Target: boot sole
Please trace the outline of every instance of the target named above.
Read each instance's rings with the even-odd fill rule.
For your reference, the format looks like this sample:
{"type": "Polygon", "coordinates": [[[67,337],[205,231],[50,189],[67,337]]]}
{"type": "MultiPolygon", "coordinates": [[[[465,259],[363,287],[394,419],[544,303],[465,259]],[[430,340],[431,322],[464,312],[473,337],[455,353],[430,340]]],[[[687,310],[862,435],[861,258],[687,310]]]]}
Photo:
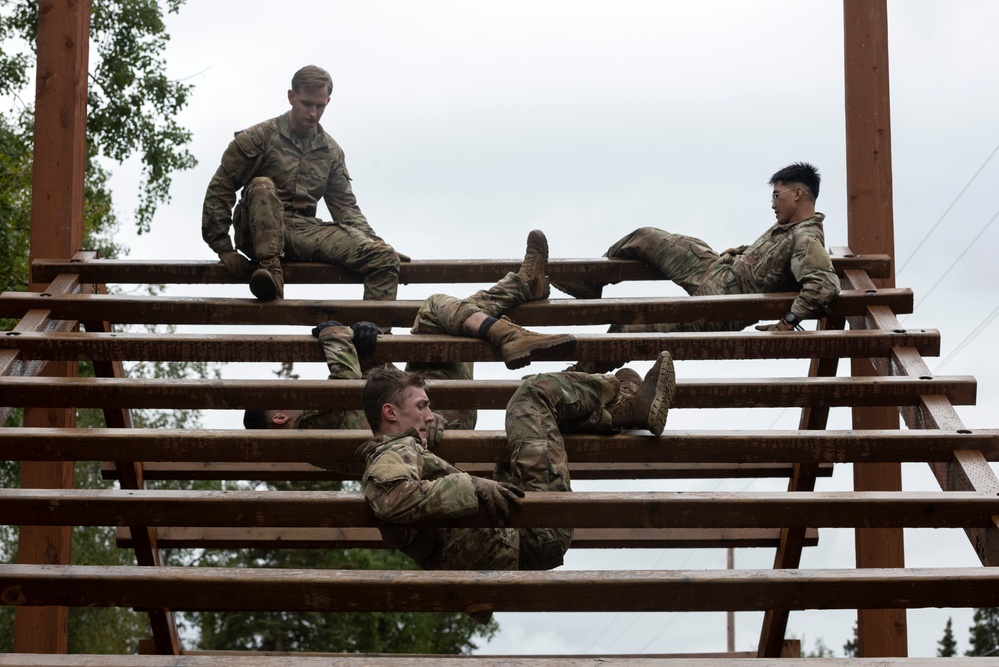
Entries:
{"type": "Polygon", "coordinates": [[[541,230],[533,230],[528,234],[527,247],[530,249],[533,244],[543,257],[543,262],[544,266],[542,269],[540,279],[541,290],[533,289],[530,285],[528,286],[531,291],[531,296],[533,300],[542,300],[550,298],[550,284],[546,277],[547,271],[547,264],[549,257],[549,248],[546,236],[541,230]]]}
{"type": "Polygon", "coordinates": [[[524,367],[530,364],[533,359],[533,354],[536,352],[562,348],[567,347],[575,343],[575,337],[570,334],[558,339],[545,342],[531,347],[521,354],[516,357],[509,359],[504,359],[506,367],[511,370],[516,370],[524,367]]]}
{"type": "Polygon", "coordinates": [[[272,275],[265,269],[257,269],[251,276],[249,283],[249,287],[252,294],[258,299],[264,301],[275,300],[278,296],[277,284],[272,275]]]}
{"type": "Polygon", "coordinates": [[[672,356],[667,352],[661,352],[659,359],[660,367],[656,382],[656,391],[649,414],[648,425],[649,430],[656,436],[661,436],[667,420],[669,407],[671,407],[675,394],[675,371],[672,356]]]}
{"type": "Polygon", "coordinates": [[[602,288],[598,289],[591,289],[581,284],[563,283],[556,281],[551,281],[550,285],[574,298],[584,300],[600,299],[602,296],[602,288]]]}

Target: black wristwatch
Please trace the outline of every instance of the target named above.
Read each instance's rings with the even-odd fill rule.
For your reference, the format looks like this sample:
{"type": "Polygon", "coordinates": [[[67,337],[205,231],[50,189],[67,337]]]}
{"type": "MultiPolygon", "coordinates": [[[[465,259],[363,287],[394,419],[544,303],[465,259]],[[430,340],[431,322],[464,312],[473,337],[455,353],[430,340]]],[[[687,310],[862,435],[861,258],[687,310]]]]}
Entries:
{"type": "Polygon", "coordinates": [[[794,313],[789,311],[783,318],[784,323],[785,322],[793,328],[798,329],[803,329],[800,325],[801,319],[794,313]]]}

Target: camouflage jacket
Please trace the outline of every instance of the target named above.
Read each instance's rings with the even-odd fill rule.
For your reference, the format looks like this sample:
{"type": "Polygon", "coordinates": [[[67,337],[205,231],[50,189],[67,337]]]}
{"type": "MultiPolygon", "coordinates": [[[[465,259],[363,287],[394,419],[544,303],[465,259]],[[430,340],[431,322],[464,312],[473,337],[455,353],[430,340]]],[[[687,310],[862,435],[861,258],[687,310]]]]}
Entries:
{"type": "MultiPolygon", "coordinates": [[[[744,294],[771,292],[799,291],[790,310],[802,319],[823,316],[828,306],[840,291],[840,283],[825,247],[823,226],[824,214],[818,213],[813,217],[788,225],[775,224],[762,235],[752,245],[743,247],[742,254],[734,256],[730,268],[744,294]]],[[[722,255],[723,262],[729,255],[722,255]]]]}
{"type": "Polygon", "coordinates": [[[358,206],[351,187],[342,149],[320,126],[308,138],[300,139],[292,135],[287,113],[237,132],[222,156],[221,163],[208,186],[203,206],[202,234],[205,241],[217,254],[234,249],[229,234],[237,193],[256,176],[268,177],[274,181],[286,215],[316,218],[318,200],[324,200],[335,222],[362,228],[370,237],[375,235],[358,206]]]}
{"type": "Polygon", "coordinates": [[[471,476],[435,455],[425,447],[414,428],[403,433],[371,438],[357,449],[356,456],[365,463],[362,485],[366,499],[377,517],[385,523],[380,528],[384,540],[391,546],[404,552],[425,569],[518,569],[520,536],[515,529],[483,528],[454,528],[435,526],[406,525],[421,521],[454,519],[475,514],[479,508],[479,501],[471,476]]]}

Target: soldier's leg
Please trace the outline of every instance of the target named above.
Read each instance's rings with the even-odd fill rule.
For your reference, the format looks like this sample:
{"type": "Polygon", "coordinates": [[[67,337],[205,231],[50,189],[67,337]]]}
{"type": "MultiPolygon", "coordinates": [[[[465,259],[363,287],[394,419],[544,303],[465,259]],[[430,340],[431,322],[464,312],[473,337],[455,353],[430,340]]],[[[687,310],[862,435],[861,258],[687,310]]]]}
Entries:
{"type": "Polygon", "coordinates": [[[669,232],[651,227],[642,227],[627,235],[611,246],[604,255],[608,257],[642,260],[652,265],[660,271],[666,279],[673,281],[689,294],[693,294],[701,285],[704,276],[713,263],[720,257],[710,246],[698,238],[669,232]]]}
{"type": "Polygon", "coordinates": [[[269,177],[258,177],[251,180],[244,190],[234,216],[236,246],[251,258],[282,257],[284,250],[284,237],[283,206],[278,196],[276,186],[269,177]]]}
{"type": "MultiPolygon", "coordinates": [[[[608,432],[612,430],[610,414],[606,408],[618,395],[620,384],[616,377],[575,373],[547,373],[534,376],[526,380],[509,401],[506,411],[506,431],[510,449],[510,481],[525,490],[539,492],[566,492],[571,490],[569,470],[561,429],[608,432]]],[[[542,529],[521,530],[521,569],[549,569],[560,565],[571,541],[572,529],[546,528],[542,529]]]]}
{"type": "Polygon", "coordinates": [[[381,240],[367,236],[363,231],[335,223],[321,223],[313,219],[295,217],[285,219],[285,245],[287,258],[336,264],[360,273],[364,278],[364,288],[363,299],[368,300],[392,300],[396,298],[399,279],[399,258],[393,247],[381,240]]]}

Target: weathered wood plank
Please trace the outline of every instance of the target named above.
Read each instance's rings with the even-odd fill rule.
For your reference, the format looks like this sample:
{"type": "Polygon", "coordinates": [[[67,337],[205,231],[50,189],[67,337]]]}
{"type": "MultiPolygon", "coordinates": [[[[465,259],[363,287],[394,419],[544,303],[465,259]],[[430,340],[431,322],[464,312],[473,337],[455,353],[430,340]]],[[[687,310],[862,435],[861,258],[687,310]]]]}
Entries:
{"type": "MultiPolygon", "coordinates": [[[[77,273],[82,282],[124,284],[220,284],[237,283],[218,261],[96,260],[80,263],[62,260],[35,259],[31,267],[33,280],[37,282],[51,282],[56,274],[77,273]]],[[[416,260],[400,265],[400,280],[403,284],[418,283],[494,283],[509,272],[518,270],[521,259],[416,260]]],[[[608,282],[662,280],[661,274],[643,261],[601,258],[549,259],[547,273],[554,279],[576,280],[594,277],[608,282]]],[[[361,276],[342,267],[316,262],[283,262],[286,284],[315,284],[362,283],[361,276]]],[[[864,270],[874,277],[886,277],[890,268],[890,257],[886,255],[846,256],[832,255],[833,266],[840,273],[847,269],[864,270]]]]}
{"type": "MultiPolygon", "coordinates": [[[[17,292],[0,293],[0,317],[19,317],[31,309],[51,308],[54,318],[104,320],[115,323],[309,325],[332,319],[347,322],[366,320],[385,326],[410,328],[423,301],[299,300],[289,299],[273,302],[263,302],[250,298],[153,297],[109,295],[41,295],[17,292]]],[[[563,326],[619,323],[686,322],[697,320],[738,320],[779,319],[789,308],[796,293],[657,298],[631,298],[592,300],[558,299],[526,303],[508,311],[511,318],[525,326],[563,326]]],[[[911,289],[843,291],[830,306],[831,313],[844,316],[862,315],[868,306],[887,306],[897,313],[911,313],[913,301],[911,289]]]]}
{"type": "MultiPolygon", "coordinates": [[[[554,526],[588,528],[728,528],[845,527],[982,527],[990,525],[992,515],[999,515],[999,497],[987,494],[947,492],[926,493],[908,492],[883,493],[811,492],[774,493],[606,492],[538,493],[528,493],[522,505],[505,523],[512,527],[554,526]]],[[[214,526],[329,527],[367,527],[379,525],[361,492],[295,491],[198,491],[75,489],[0,489],[0,503],[5,521],[13,525],[130,525],[210,527],[214,526]]],[[[450,522],[446,525],[479,526],[493,525],[484,509],[475,515],[450,522]]]]}
{"type": "MultiPolygon", "coordinates": [[[[321,465],[302,463],[231,463],[209,462],[173,463],[143,462],[143,470],[146,480],[241,480],[264,481],[338,481],[359,480],[363,471],[362,465],[355,461],[340,463],[324,461],[321,465]]],[[[768,463],[760,464],[717,463],[713,464],[691,463],[678,464],[637,462],[633,463],[576,463],[569,461],[572,480],[671,479],[770,478],[778,477],[785,478],[792,474],[793,464],[768,463]]],[[[457,467],[473,475],[492,477],[494,464],[456,462],[457,467]]],[[[102,478],[109,480],[117,479],[117,472],[113,465],[109,466],[102,465],[102,478]]],[[[832,476],[832,464],[821,464],[819,476],[832,476]]]]}
{"type": "MultiPolygon", "coordinates": [[[[999,429],[967,429],[956,431],[936,429],[911,431],[849,430],[809,431],[787,430],[746,431],[700,430],[667,431],[659,438],[636,431],[614,435],[566,434],[564,439],[569,460],[576,463],[634,462],[659,463],[845,463],[861,461],[892,461],[901,462],[950,461],[954,450],[980,451],[990,461],[999,461],[999,429]]],[[[355,463],[354,450],[370,436],[369,430],[331,430],[114,429],[0,428],[0,460],[136,460],[160,462],[258,462],[321,461],[325,463],[355,463]]],[[[448,461],[495,463],[509,458],[505,431],[452,431],[447,431],[434,451],[448,461]]]]}
{"type": "Polygon", "coordinates": [[[178,610],[255,611],[526,611],[760,611],[768,609],[815,609],[983,607],[994,603],[999,580],[999,568],[743,570],[529,571],[393,571],[390,578],[384,571],[202,568],[26,565],[0,565],[0,603],[11,605],[120,606],[141,608],[152,605],[178,610]]]}
{"type": "MultiPolygon", "coordinates": [[[[161,548],[252,549],[301,549],[390,548],[383,541],[377,528],[193,528],[164,527],[158,529],[158,543],[161,548]]],[[[742,548],[775,547],[779,538],[779,529],[618,529],[614,528],[596,529],[579,528],[574,531],[571,548],[742,548]]],[[[128,528],[119,528],[115,537],[118,548],[131,548],[132,542],[128,528]]],[[[818,545],[818,530],[808,529],[806,533],[806,546],[818,545]]]]}
{"type": "MultiPolygon", "coordinates": [[[[925,356],[939,356],[940,336],[936,330],[908,330],[881,332],[851,331],[809,331],[779,337],[766,332],[742,332],[655,334],[578,334],[574,346],[562,355],[567,359],[615,359],[652,360],[664,349],[669,350],[675,360],[767,359],[854,357],[888,357],[893,347],[912,347],[925,356]]],[[[23,358],[51,360],[114,360],[250,362],[326,362],[316,338],[309,335],[214,334],[52,333],[23,333],[18,335],[0,336],[0,350],[19,350],[23,358]]],[[[413,361],[432,362],[443,358],[470,362],[502,360],[491,345],[479,339],[448,336],[397,335],[381,337],[370,360],[377,362],[413,361]]]]}
{"type": "MultiPolygon", "coordinates": [[[[293,380],[277,379],[264,380],[63,378],[8,378],[0,387],[0,405],[198,409],[296,408],[317,409],[335,405],[350,409],[360,409],[362,381],[293,380]],[[274,406],[276,391],[281,397],[282,406],[274,406]]],[[[915,406],[923,396],[942,395],[958,406],[974,404],[978,384],[972,376],[939,376],[935,377],[821,378],[771,378],[683,379],[678,381],[673,406],[677,408],[735,408],[878,405],[915,406]]],[[[436,407],[458,409],[504,409],[521,380],[431,381],[427,382],[427,390],[436,407]]]]}
{"type": "Polygon", "coordinates": [[[783,658],[778,661],[762,660],[742,654],[692,654],[663,656],[598,654],[567,656],[479,655],[429,655],[333,654],[311,655],[223,652],[211,653],[185,650],[181,656],[138,655],[55,655],[19,654],[0,655],[0,667],[287,667],[291,660],[298,667],[840,667],[994,667],[994,657],[904,658],[783,658]]]}

